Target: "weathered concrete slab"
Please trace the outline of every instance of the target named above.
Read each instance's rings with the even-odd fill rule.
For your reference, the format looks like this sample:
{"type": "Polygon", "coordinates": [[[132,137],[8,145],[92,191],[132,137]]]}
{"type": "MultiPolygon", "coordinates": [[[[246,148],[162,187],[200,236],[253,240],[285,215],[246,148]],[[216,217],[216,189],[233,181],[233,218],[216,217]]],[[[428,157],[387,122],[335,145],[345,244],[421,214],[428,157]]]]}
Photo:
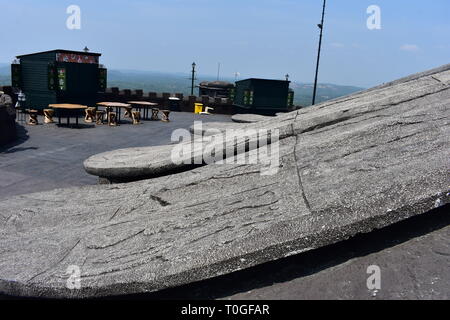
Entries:
{"type": "MultiPolygon", "coordinates": [[[[197,159],[203,159],[205,152],[213,148],[221,149],[224,154],[236,152],[242,150],[251,150],[256,148],[258,144],[254,141],[259,141],[260,137],[257,130],[261,129],[268,130],[278,130],[280,139],[294,135],[293,128],[293,123],[297,115],[294,113],[280,117],[277,122],[262,122],[255,124],[246,125],[234,123],[203,123],[202,126],[203,139],[201,135],[195,135],[190,141],[179,143],[186,146],[188,150],[183,157],[186,161],[175,164],[171,156],[175,145],[170,145],[154,147],[136,148],[123,149],[99,154],[91,157],[84,162],[85,169],[89,173],[111,181],[119,180],[132,180],[138,178],[147,178],[156,177],[168,173],[177,172],[193,168],[191,164],[198,163],[197,159]],[[231,129],[232,130],[244,130],[253,129],[242,139],[236,139],[236,136],[226,136],[222,139],[214,139],[211,137],[231,129]],[[205,143],[197,143],[201,141],[205,143]]],[[[194,133],[194,128],[190,127],[190,132],[194,133]]]]}
{"type": "Polygon", "coordinates": [[[275,117],[266,116],[255,114],[236,114],[231,117],[232,121],[238,123],[252,123],[264,121],[273,119],[275,117]]]}
{"type": "MultiPolygon", "coordinates": [[[[449,65],[438,70],[413,79],[384,86],[263,122],[251,124],[250,128],[280,128],[282,132],[279,172],[274,175],[261,175],[263,165],[208,165],[172,175],[126,184],[65,189],[17,197],[0,202],[0,237],[2,242],[0,260],[0,292],[18,295],[56,297],[89,297],[154,291],[224,274],[340,241],[361,232],[368,232],[449,203],[450,115],[449,65]],[[72,291],[67,288],[67,266],[76,265],[81,269],[81,289],[72,291]]],[[[155,162],[165,158],[166,148],[151,155],[137,155],[155,162]]]]}

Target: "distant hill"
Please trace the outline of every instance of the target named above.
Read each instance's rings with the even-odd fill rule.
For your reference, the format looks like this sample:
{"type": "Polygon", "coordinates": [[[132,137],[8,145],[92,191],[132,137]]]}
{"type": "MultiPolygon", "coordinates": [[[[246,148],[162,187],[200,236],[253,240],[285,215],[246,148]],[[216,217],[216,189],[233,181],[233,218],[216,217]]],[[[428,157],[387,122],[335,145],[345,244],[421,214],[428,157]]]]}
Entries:
{"type": "MultiPolygon", "coordinates": [[[[364,90],[364,88],[352,86],[346,86],[331,84],[319,84],[317,90],[317,95],[316,99],[317,103],[318,103],[333,99],[348,95],[359,91],[364,90]]],[[[313,89],[313,84],[296,83],[291,83],[291,87],[295,92],[295,103],[303,106],[307,106],[311,105],[312,101],[313,89]]]]}
{"type": "Polygon", "coordinates": [[[10,65],[2,63],[0,63],[0,86],[6,85],[10,85],[11,83],[10,77],[11,69],[10,65]]]}
{"type": "MultiPolygon", "coordinates": [[[[131,89],[142,89],[146,91],[162,92],[190,94],[190,85],[189,74],[177,73],[171,74],[167,73],[149,72],[142,71],[110,70],[108,74],[108,87],[115,87],[131,89]]],[[[350,86],[344,86],[332,84],[319,84],[316,101],[321,102],[351,94],[352,93],[363,90],[365,88],[350,86]]],[[[313,84],[291,82],[291,87],[295,92],[295,105],[309,106],[312,101],[313,84]]],[[[208,76],[198,75],[197,84],[202,81],[207,81],[216,80],[214,77],[208,76]]],[[[233,78],[221,78],[221,80],[235,82],[233,78]]]]}
{"type": "MultiPolygon", "coordinates": [[[[147,92],[155,92],[182,93],[186,95],[190,95],[190,75],[183,73],[167,73],[146,71],[126,70],[108,70],[108,87],[118,87],[122,89],[141,89],[147,92]]],[[[332,84],[319,84],[318,91],[317,102],[321,102],[350,94],[364,89],[363,88],[351,86],[344,86],[332,84]]],[[[307,106],[311,104],[312,98],[313,84],[291,82],[291,87],[295,92],[295,105],[307,106]]],[[[0,63],[0,86],[5,85],[10,85],[10,65],[0,63]]],[[[213,76],[198,75],[196,82],[216,80],[213,76]]],[[[221,80],[234,82],[234,78],[221,78],[221,80]]]]}

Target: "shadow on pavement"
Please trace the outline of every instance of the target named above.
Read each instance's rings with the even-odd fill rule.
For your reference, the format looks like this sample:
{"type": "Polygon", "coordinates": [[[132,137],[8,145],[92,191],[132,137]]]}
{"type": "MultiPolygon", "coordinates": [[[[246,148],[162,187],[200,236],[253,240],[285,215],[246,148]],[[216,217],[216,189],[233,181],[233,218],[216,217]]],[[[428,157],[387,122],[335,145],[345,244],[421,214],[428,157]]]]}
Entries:
{"type": "Polygon", "coordinates": [[[83,124],[65,124],[61,123],[63,124],[56,124],[57,127],[60,128],[80,129],[92,129],[96,127],[95,125],[83,124]]]}
{"type": "Polygon", "coordinates": [[[23,143],[29,139],[29,137],[27,129],[22,125],[16,122],[16,126],[17,138],[15,141],[0,147],[0,153],[11,153],[19,151],[27,150],[29,148],[23,148],[23,150],[19,150],[22,148],[18,148],[12,149],[15,147],[23,143]]]}

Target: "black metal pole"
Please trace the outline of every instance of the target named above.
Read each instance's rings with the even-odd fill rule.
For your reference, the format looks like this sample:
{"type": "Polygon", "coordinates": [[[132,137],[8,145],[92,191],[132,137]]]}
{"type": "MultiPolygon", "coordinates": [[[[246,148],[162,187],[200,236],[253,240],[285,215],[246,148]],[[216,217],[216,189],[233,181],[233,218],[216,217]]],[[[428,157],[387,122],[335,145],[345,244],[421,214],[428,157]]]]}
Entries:
{"type": "Polygon", "coordinates": [[[324,20],[326,4],[326,0],[324,0],[323,7],[322,17],[321,24],[317,25],[320,29],[320,36],[318,53],[317,60],[315,78],[314,86],[313,95],[312,105],[315,105],[317,89],[318,77],[319,68],[321,51],[322,40],[324,24],[324,20]]]}
{"type": "Polygon", "coordinates": [[[191,90],[191,96],[195,95],[194,94],[194,89],[195,73],[195,68],[196,64],[194,62],[192,65],[192,77],[191,81],[192,79],[191,90]]]}

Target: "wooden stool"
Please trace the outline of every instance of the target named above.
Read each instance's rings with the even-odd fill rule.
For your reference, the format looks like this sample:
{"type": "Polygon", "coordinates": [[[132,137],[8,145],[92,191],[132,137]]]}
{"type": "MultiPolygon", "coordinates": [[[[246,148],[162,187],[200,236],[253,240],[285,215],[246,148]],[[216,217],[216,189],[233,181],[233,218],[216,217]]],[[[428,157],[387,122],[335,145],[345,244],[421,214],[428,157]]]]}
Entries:
{"type": "Polygon", "coordinates": [[[115,126],[119,125],[117,123],[117,116],[116,112],[109,112],[108,123],[109,126],[115,126]]]}
{"type": "Polygon", "coordinates": [[[151,120],[155,121],[159,121],[160,120],[159,117],[159,112],[160,110],[156,108],[152,108],[152,115],[151,120]]]}
{"type": "Polygon", "coordinates": [[[38,125],[38,110],[29,110],[29,119],[28,124],[31,125],[38,125]]]}
{"type": "Polygon", "coordinates": [[[125,111],[124,116],[126,118],[132,118],[132,107],[124,107],[125,111]]]}
{"type": "Polygon", "coordinates": [[[53,117],[54,115],[54,110],[52,109],[44,109],[44,114],[45,118],[44,119],[44,123],[49,124],[54,123],[53,117]]]}
{"type": "Polygon", "coordinates": [[[169,116],[171,112],[170,110],[161,110],[162,114],[162,117],[161,121],[166,122],[170,122],[169,117],[169,116]]]}
{"type": "Polygon", "coordinates": [[[88,123],[93,123],[96,119],[96,108],[91,107],[86,109],[85,110],[85,114],[86,112],[85,118],[85,122],[88,123]]]}
{"type": "Polygon", "coordinates": [[[132,113],[133,125],[139,125],[141,122],[140,123],[141,115],[140,111],[133,111],[132,113]]]}
{"type": "Polygon", "coordinates": [[[105,112],[103,111],[96,111],[96,125],[103,125],[105,112]]]}

